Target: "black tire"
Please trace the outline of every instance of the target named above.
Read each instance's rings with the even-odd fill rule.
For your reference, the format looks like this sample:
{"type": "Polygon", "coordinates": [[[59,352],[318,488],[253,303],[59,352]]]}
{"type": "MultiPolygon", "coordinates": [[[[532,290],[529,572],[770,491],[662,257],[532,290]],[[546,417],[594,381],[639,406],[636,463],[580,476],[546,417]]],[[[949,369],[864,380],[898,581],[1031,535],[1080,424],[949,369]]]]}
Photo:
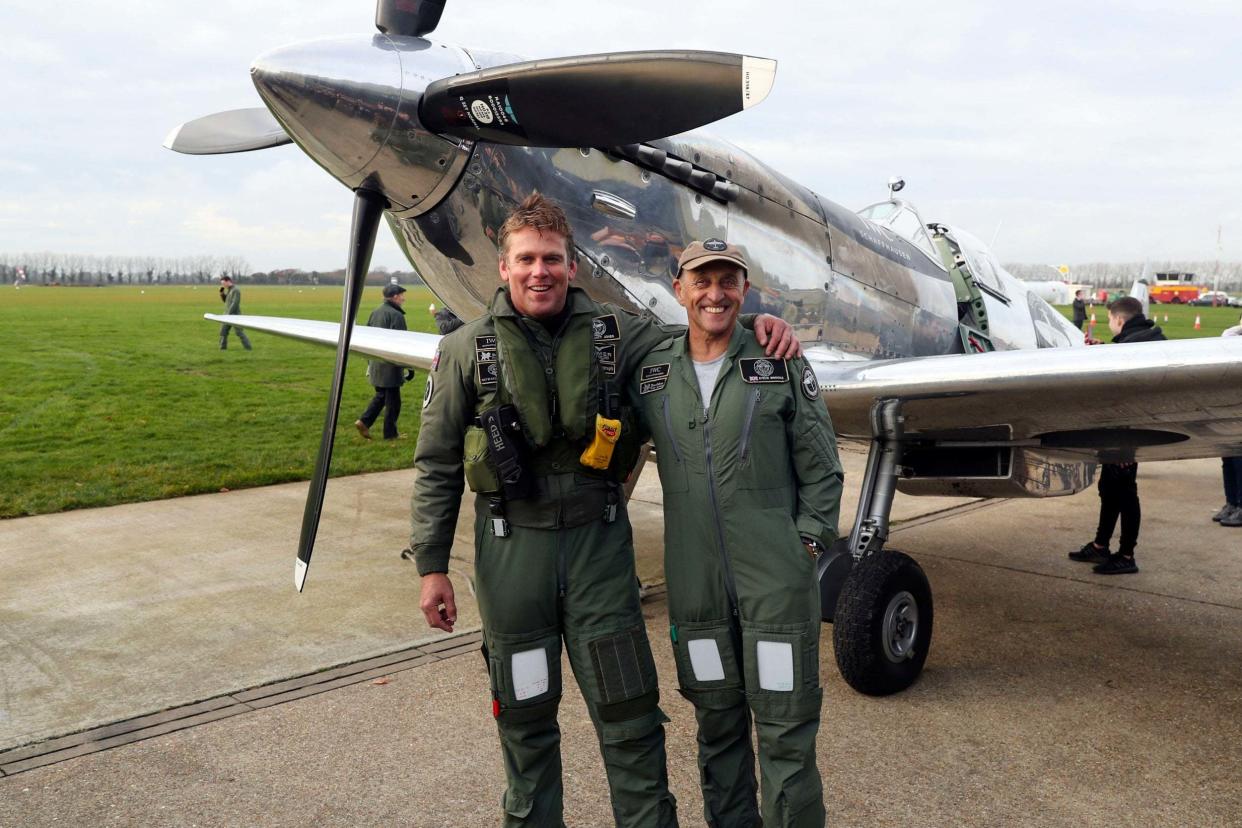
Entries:
{"type": "Polygon", "coordinates": [[[917,562],[902,552],[883,551],[871,555],[854,565],[843,586],[836,608],[833,626],[833,639],[838,669],[848,684],[860,693],[873,696],[883,696],[902,691],[913,684],[921,674],[930,644],[934,616],[931,589],[925,574],[917,562]]]}

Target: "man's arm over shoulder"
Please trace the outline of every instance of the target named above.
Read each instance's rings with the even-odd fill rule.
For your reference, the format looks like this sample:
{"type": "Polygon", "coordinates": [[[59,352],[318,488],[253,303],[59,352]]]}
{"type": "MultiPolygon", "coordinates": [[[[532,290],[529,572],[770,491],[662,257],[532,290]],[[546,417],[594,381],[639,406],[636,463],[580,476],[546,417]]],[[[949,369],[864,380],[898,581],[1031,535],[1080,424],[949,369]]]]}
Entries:
{"type": "Polygon", "coordinates": [[[459,331],[441,341],[435,369],[428,374],[419,434],[414,460],[416,476],[411,505],[411,534],[410,547],[414,553],[420,575],[447,571],[464,485],[463,460],[464,434],[473,417],[475,395],[468,338],[459,331]]]}
{"type": "Polygon", "coordinates": [[[824,549],[837,539],[843,476],[834,429],[813,370],[805,359],[789,359],[790,380],[793,385],[794,409],[786,427],[798,486],[798,510],[795,524],[803,538],[815,538],[824,549]]]}

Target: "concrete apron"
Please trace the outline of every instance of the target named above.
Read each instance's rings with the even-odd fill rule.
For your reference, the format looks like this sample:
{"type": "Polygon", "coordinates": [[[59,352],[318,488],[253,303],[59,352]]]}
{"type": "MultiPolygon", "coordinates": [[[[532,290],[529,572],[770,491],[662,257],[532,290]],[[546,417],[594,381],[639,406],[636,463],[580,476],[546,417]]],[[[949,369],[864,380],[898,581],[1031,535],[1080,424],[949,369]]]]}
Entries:
{"type": "MultiPolygon", "coordinates": [[[[294,484],[0,521],[0,750],[419,645],[441,634],[429,629],[418,609],[419,581],[413,563],[398,557],[407,540],[412,470],[331,479],[314,556],[304,594],[294,592],[292,572],[307,484],[294,484]]],[[[662,521],[660,489],[653,462],[642,477],[631,504],[640,577],[647,586],[662,583],[662,521]]],[[[459,603],[458,630],[477,628],[479,622],[472,589],[473,561],[472,496],[466,495],[457,530],[451,569],[459,603]]],[[[895,516],[907,518],[941,509],[961,500],[901,499],[895,516]]],[[[846,452],[847,475],[858,481],[864,456],[846,452]]],[[[848,500],[842,513],[852,515],[853,501],[848,500]]]]}
{"type": "MultiPolygon", "coordinates": [[[[1146,517],[1138,551],[1141,574],[1103,578],[1064,557],[1089,537],[1096,517],[1096,497],[1013,502],[908,522],[893,541],[923,562],[937,595],[936,636],[923,678],[908,692],[884,700],[860,697],[843,684],[832,663],[831,628],[824,627],[821,674],[826,691],[819,755],[832,825],[1231,825],[1242,811],[1242,666],[1242,531],[1218,527],[1208,521],[1220,498],[1218,462],[1144,465],[1139,478],[1146,517]]],[[[428,663],[308,698],[0,779],[0,825],[494,825],[502,779],[483,666],[476,654],[428,663]]],[[[306,595],[323,614],[345,612],[394,592],[409,595],[393,628],[419,633],[410,572],[384,548],[371,564],[331,562],[345,552],[321,556],[306,595]],[[359,571],[376,590],[333,602],[329,593],[347,588],[359,571]]],[[[699,824],[692,710],[676,694],[662,599],[645,606],[668,713],[670,777],[684,825],[699,824]]],[[[569,825],[609,825],[607,794],[590,722],[569,679],[562,712],[569,825]]],[[[178,673],[220,675],[230,690],[245,684],[240,666],[215,665],[218,654],[255,649],[280,658],[286,673],[299,663],[329,663],[320,647],[358,657],[341,631],[354,629],[336,616],[300,649],[270,633],[262,646],[238,644],[237,624],[217,631],[231,641],[212,650],[178,653],[178,673]],[[288,651],[319,654],[298,663],[288,651]]],[[[159,630],[125,643],[81,641],[93,669],[106,662],[91,646],[114,649],[114,660],[145,663],[168,654],[159,630]]],[[[262,567],[272,602],[285,602],[292,552],[262,567]]],[[[394,474],[357,480],[382,511],[394,474]]],[[[8,587],[10,536],[2,537],[6,632],[11,600],[25,591],[8,587]]],[[[351,481],[337,481],[331,524],[350,524],[339,502],[351,481]]],[[[78,689],[109,698],[120,695],[98,676],[78,689]]],[[[641,548],[649,548],[653,521],[635,509],[641,548]]],[[[38,670],[26,656],[5,661],[3,675],[38,670]]],[[[183,702],[204,691],[183,677],[183,702]]],[[[245,528],[250,518],[231,507],[228,520],[245,528]]],[[[293,489],[289,515],[300,514],[299,487],[293,489]]],[[[41,652],[71,653],[40,638],[41,652]]],[[[118,703],[127,716],[150,708],[118,703]]],[[[44,602],[66,600],[45,588],[44,602]]]]}

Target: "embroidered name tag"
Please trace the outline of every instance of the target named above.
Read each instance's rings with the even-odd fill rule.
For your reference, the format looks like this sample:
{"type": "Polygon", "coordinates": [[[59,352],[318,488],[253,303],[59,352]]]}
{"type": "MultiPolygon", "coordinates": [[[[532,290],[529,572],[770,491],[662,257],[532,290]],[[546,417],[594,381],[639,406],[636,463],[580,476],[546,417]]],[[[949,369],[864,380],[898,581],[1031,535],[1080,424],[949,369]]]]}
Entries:
{"type": "Polygon", "coordinates": [[[665,389],[669,377],[671,368],[671,363],[660,364],[641,367],[639,382],[639,393],[644,395],[665,389]]]}
{"type": "Polygon", "coordinates": [[[493,363],[497,361],[497,339],[495,335],[475,336],[476,357],[476,361],[480,363],[490,362],[493,363]]]}
{"type": "Polygon", "coordinates": [[[771,360],[764,358],[739,360],[739,370],[744,381],[748,383],[779,383],[788,381],[788,374],[786,364],[783,360],[771,360]]]}
{"type": "Polygon", "coordinates": [[[594,345],[596,358],[607,375],[612,376],[616,374],[616,366],[617,346],[614,342],[609,344],[598,344],[594,345]]]}
{"type": "Polygon", "coordinates": [[[595,317],[592,321],[592,327],[593,339],[597,342],[601,342],[616,341],[620,339],[619,330],[619,325],[616,315],[610,315],[595,317]]]}

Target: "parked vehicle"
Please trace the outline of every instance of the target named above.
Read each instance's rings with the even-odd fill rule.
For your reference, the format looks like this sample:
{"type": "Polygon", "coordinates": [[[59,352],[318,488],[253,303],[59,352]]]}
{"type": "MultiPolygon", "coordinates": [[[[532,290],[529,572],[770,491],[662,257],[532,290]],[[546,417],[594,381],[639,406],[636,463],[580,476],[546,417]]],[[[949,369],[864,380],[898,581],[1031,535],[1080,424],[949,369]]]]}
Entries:
{"type": "Polygon", "coordinates": [[[1205,291],[1195,298],[1189,301],[1189,305],[1202,306],[1226,306],[1235,305],[1240,301],[1231,297],[1226,293],[1222,291],[1205,291]]]}

